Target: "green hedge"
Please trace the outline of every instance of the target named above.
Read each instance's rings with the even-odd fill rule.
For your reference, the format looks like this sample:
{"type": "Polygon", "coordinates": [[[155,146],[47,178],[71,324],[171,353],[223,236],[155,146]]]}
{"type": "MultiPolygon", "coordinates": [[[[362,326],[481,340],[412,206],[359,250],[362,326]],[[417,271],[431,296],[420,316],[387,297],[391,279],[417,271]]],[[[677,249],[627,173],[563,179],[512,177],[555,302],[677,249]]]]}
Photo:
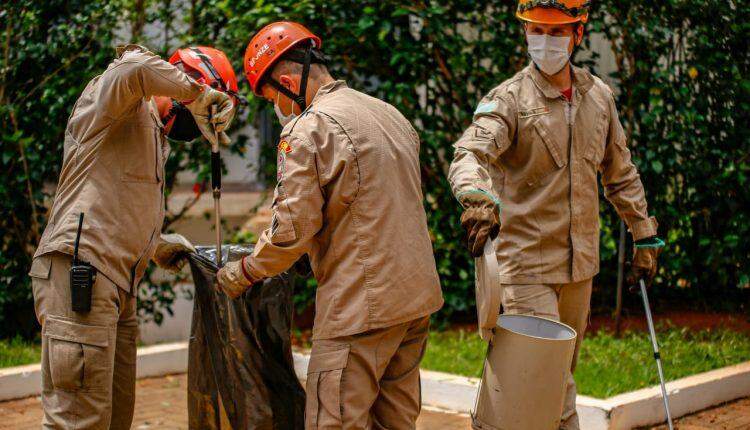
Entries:
{"type": "MultiPolygon", "coordinates": [[[[0,120],[2,124],[2,167],[7,179],[0,184],[2,244],[0,259],[0,336],[24,327],[33,332],[28,279],[24,276],[44,218],[45,182],[56,178],[60,163],[62,135],[69,110],[82,87],[110,61],[116,21],[135,37],[163,55],[181,43],[209,43],[226,50],[239,72],[245,46],[256,29],[277,19],[300,20],[324,38],[323,49],[331,56],[334,75],[347,79],[353,86],[395,104],[414,123],[421,136],[425,203],[446,301],[444,317],[473,311],[472,263],[460,245],[459,211],[445,178],[452,154],[451,145],[471,120],[471,113],[482,95],[527,64],[522,31],[514,16],[515,2],[477,1],[369,1],[309,0],[291,3],[274,0],[195,0],[175,11],[175,2],[154,0],[109,2],[106,6],[94,1],[23,1],[0,8],[3,42],[0,90],[0,120]],[[157,36],[146,40],[143,29],[156,21],[165,22],[157,36]]],[[[695,308],[745,310],[750,284],[750,201],[750,107],[750,5],[746,2],[628,0],[596,2],[587,31],[603,35],[615,51],[617,70],[612,77],[619,86],[618,106],[631,140],[635,161],[641,170],[652,212],[660,219],[660,232],[668,242],[654,293],[655,299],[695,308]]],[[[598,277],[594,303],[599,308],[612,308],[616,260],[617,221],[613,210],[602,202],[602,274],[598,277]]],[[[169,185],[173,184],[176,170],[192,169],[205,177],[207,158],[201,146],[175,145],[169,185]]],[[[156,313],[170,302],[159,287],[142,286],[150,298],[147,309],[156,313]]],[[[274,146],[266,144],[261,161],[265,177],[272,183],[275,167],[274,146]]],[[[251,98],[250,115],[241,114],[237,126],[269,106],[251,98]]]]}
{"type": "MultiPolygon", "coordinates": [[[[600,7],[609,14],[605,20],[599,12],[591,30],[602,33],[611,43],[617,59],[618,71],[614,76],[622,90],[618,102],[647,191],[650,206],[660,222],[660,232],[668,244],[660,259],[662,268],[658,278],[657,298],[678,302],[690,307],[716,310],[741,309],[747,312],[750,281],[750,171],[750,3],[695,0],[670,0],[661,2],[635,1],[608,2],[600,7]]],[[[615,226],[614,211],[608,211],[605,221],[606,226],[615,226]]],[[[606,270],[600,278],[601,283],[611,282],[613,272],[606,270]]],[[[614,267],[614,256],[603,261],[607,270],[614,267]]],[[[610,236],[604,236],[604,244],[611,242],[610,236]]]]}
{"type": "MultiPolygon", "coordinates": [[[[616,71],[611,77],[620,89],[617,102],[646,188],[651,211],[660,220],[660,233],[667,241],[653,298],[676,306],[720,310],[745,310],[750,288],[750,244],[742,239],[750,234],[750,121],[750,3],[707,1],[639,1],[595,2],[587,31],[604,37],[615,53],[616,71]]],[[[248,39],[260,26],[277,19],[299,19],[324,38],[323,49],[332,57],[334,74],[348,80],[352,85],[392,103],[415,123],[423,141],[422,160],[426,205],[439,270],[447,304],[443,315],[473,311],[472,263],[460,244],[459,211],[445,178],[452,153],[451,145],[471,121],[471,114],[482,95],[527,64],[522,29],[514,16],[515,2],[455,1],[423,2],[302,1],[291,7],[280,1],[244,1],[216,2],[220,11],[209,16],[225,19],[219,41],[240,56],[248,39]]],[[[617,261],[618,218],[610,205],[602,200],[602,273],[597,279],[594,306],[600,310],[613,308],[617,261]]],[[[270,183],[274,177],[274,147],[265,146],[263,167],[270,183]]],[[[637,297],[627,296],[626,305],[639,309],[637,297]]]]}
{"type": "Polygon", "coordinates": [[[63,133],[70,110],[87,81],[106,67],[111,58],[112,28],[118,17],[118,5],[87,1],[48,1],[20,0],[0,5],[0,57],[0,116],[2,143],[0,164],[3,175],[0,185],[0,231],[2,238],[0,253],[0,337],[17,333],[28,336],[34,333],[34,315],[30,286],[26,273],[46,219],[43,203],[50,193],[44,187],[45,181],[56,181],[62,158],[63,133]]]}

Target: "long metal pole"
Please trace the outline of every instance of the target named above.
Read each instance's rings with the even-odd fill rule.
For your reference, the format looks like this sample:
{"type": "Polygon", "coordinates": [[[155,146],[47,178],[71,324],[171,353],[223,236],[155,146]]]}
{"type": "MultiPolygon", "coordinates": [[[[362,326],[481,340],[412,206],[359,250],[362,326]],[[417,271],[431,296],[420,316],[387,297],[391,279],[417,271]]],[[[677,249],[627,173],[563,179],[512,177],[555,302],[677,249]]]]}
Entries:
{"type": "MultiPolygon", "coordinates": [[[[212,145],[211,150],[211,178],[213,194],[215,230],[216,238],[216,263],[218,267],[222,267],[222,256],[221,247],[222,241],[220,200],[221,196],[221,161],[219,149],[219,132],[214,128],[214,133],[215,141],[212,145]]],[[[216,107],[212,105],[211,110],[212,118],[216,112],[216,107]]]]}
{"type": "Polygon", "coordinates": [[[618,270],[617,274],[616,297],[615,322],[615,336],[619,338],[621,333],[621,325],[623,290],[625,255],[625,245],[626,239],[624,222],[620,219],[620,229],[618,249],[618,270]]]}
{"type": "Polygon", "coordinates": [[[641,294],[642,296],[651,340],[653,348],[654,356],[657,365],[657,369],[660,380],[661,389],[669,430],[673,430],[673,426],[667,393],[659,349],[656,337],[654,325],[651,313],[650,306],[645,283],[643,279],[639,280],[641,294]]]}

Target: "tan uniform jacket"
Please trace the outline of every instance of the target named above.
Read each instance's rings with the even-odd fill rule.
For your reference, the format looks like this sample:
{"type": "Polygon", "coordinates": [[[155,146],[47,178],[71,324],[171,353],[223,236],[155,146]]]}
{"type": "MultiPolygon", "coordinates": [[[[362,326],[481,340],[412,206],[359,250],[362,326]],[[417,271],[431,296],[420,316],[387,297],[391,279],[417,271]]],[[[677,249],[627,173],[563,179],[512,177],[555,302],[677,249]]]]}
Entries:
{"type": "Polygon", "coordinates": [[[449,177],[455,196],[481,189],[502,201],[501,224],[497,249],[503,283],[569,283],[591,278],[599,271],[599,210],[597,173],[601,173],[605,196],[614,206],[636,240],[656,234],[656,220],[648,217],[644,189],[626,144],[626,137],[619,120],[612,93],[608,86],[585,70],[574,67],[574,88],[572,102],[568,101],[531,65],[488,93],[478,106],[472,124],[455,144],[455,151],[449,177]]]}
{"type": "Polygon", "coordinates": [[[162,124],[151,96],[165,96],[180,100],[189,100],[197,97],[202,87],[176,68],[140,46],[130,45],[118,51],[118,56],[103,73],[90,81],[73,108],[65,133],[63,164],[55,197],[44,233],[34,257],[54,251],[72,254],[79,214],[85,214],[78,257],[89,262],[120,288],[129,291],[139,282],[152,255],[164,218],[163,186],[164,166],[170,148],[161,130],[162,124]]]}
{"type": "Polygon", "coordinates": [[[443,302],[423,205],[419,159],[419,139],[411,124],[391,105],[351,89],[341,80],[322,86],[307,110],[283,129],[278,150],[278,183],[275,191],[272,226],[262,233],[252,257],[246,260],[248,269],[254,277],[271,277],[287,269],[304,253],[309,255],[318,284],[313,339],[322,339],[351,335],[408,321],[427,315],[439,309],[443,302]]]}

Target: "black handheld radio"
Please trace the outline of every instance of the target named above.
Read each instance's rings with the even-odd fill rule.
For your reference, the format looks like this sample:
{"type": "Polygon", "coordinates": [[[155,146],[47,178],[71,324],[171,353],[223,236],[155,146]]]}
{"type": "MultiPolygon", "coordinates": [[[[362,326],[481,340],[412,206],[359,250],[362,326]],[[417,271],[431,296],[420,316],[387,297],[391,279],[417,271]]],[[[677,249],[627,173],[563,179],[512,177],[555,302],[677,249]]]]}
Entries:
{"type": "Polygon", "coordinates": [[[82,212],[79,218],[78,228],[75,241],[72,265],[70,271],[70,282],[72,305],[73,312],[89,312],[91,309],[92,293],[96,275],[96,269],[90,264],[78,259],[78,251],[84,215],[82,212]]]}

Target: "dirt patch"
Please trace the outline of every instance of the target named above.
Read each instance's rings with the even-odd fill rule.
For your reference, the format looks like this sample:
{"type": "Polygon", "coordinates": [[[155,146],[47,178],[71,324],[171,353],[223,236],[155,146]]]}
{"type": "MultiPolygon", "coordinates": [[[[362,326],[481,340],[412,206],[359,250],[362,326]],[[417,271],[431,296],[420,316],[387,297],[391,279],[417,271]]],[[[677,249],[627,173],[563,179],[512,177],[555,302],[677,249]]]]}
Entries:
{"type": "MultiPolygon", "coordinates": [[[[185,374],[155,378],[137,380],[135,414],[132,429],[137,430],[188,430],[187,407],[187,379],[185,374]]],[[[37,396],[25,399],[4,402],[0,402],[0,429],[25,430],[38,430],[42,417],[41,402],[37,396]]],[[[427,408],[423,408],[418,420],[416,430],[464,430],[470,427],[470,418],[463,414],[445,413],[427,408]]]]}
{"type": "MultiPolygon", "coordinates": [[[[675,421],[675,428],[679,430],[730,430],[750,429],[750,398],[746,398],[714,407],[680,419],[675,421]]],[[[652,430],[666,430],[668,426],[663,426],[651,427],[652,430]]]]}

